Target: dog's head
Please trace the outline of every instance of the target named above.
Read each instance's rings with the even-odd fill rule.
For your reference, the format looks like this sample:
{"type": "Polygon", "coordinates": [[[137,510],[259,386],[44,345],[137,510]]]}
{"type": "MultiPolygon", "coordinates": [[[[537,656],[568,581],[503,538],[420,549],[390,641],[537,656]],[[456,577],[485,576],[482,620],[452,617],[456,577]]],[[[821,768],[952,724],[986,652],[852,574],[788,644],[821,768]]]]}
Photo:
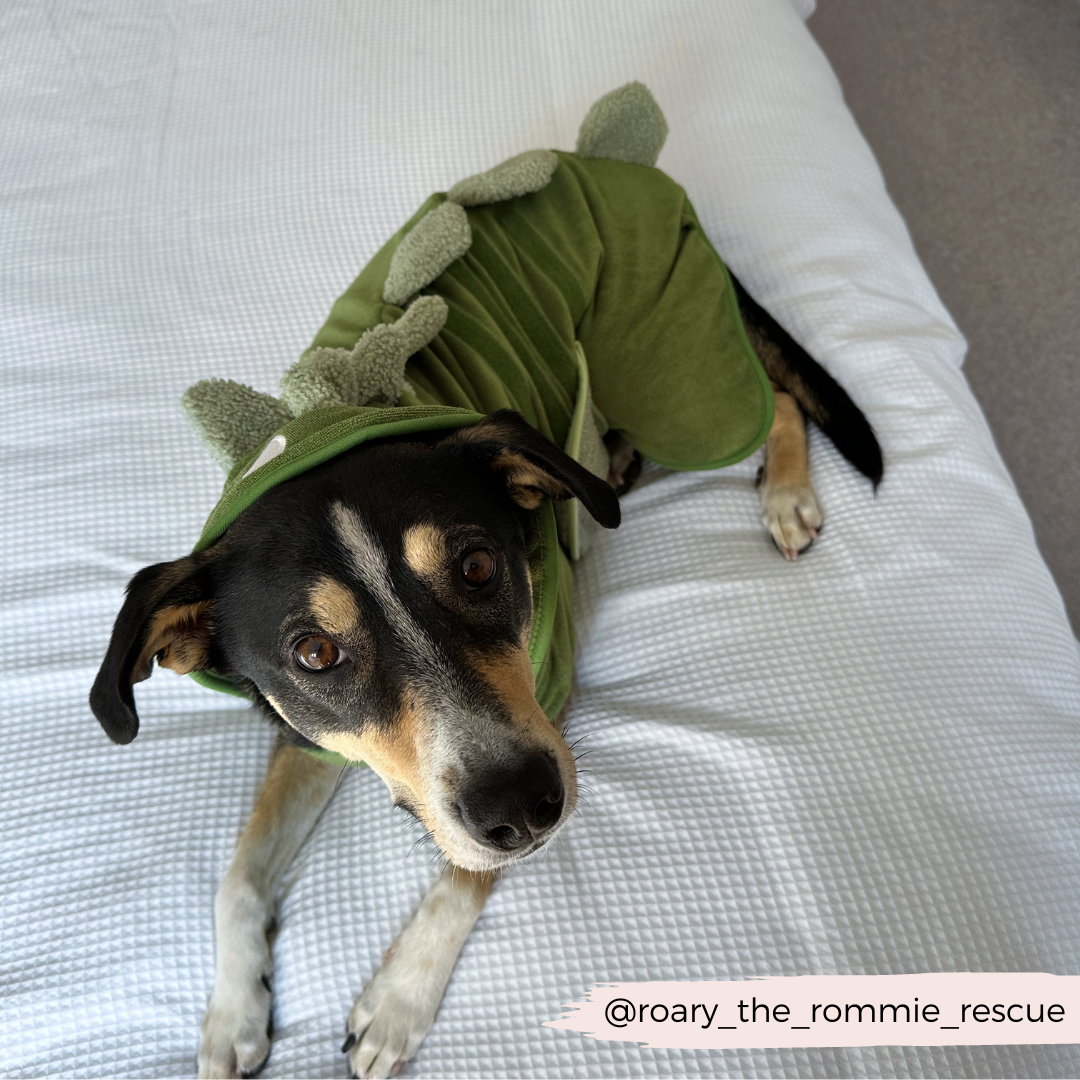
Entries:
{"type": "Polygon", "coordinates": [[[504,411],[448,436],[424,441],[386,441],[362,445],[266,492],[210,548],[177,561],[148,567],[133,578],[90,698],[93,711],[113,741],[129,743],[139,730],[131,684],[149,677],[154,659],[181,674],[210,667],[246,685],[266,711],[308,743],[369,764],[385,781],[395,802],[416,814],[451,861],[467,869],[489,870],[532,852],[553,835],[574,809],[577,790],[574,758],[537,703],[528,648],[533,596],[526,555],[531,515],[545,498],[576,498],[606,528],[619,524],[619,506],[614,492],[513,413],[504,411]]]}

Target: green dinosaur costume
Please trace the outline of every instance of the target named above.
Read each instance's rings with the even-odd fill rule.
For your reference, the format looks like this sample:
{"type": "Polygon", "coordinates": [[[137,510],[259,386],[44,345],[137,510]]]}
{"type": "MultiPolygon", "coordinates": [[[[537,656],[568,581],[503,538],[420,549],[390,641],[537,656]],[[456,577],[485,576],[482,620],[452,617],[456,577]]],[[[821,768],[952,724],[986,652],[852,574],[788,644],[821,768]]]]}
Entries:
{"type": "MultiPolygon", "coordinates": [[[[196,548],[208,546],[265,490],[370,438],[468,425],[501,408],[512,408],[597,475],[607,476],[607,457],[600,436],[617,428],[647,457],[673,469],[709,469],[739,461],[763,443],[772,423],[771,387],[745,336],[727,270],[706,237],[682,188],[653,166],[668,127],[647,89],[634,82],[596,102],[582,126],[576,153],[531,151],[430,198],[373,259],[335,305],[311,347],[282,379],[280,400],[225,380],[201,382],[184,396],[184,410],[230,475],[196,548]]],[[[530,645],[540,706],[554,719],[569,693],[573,659],[570,557],[578,558],[583,541],[576,505],[544,502],[537,516],[529,557],[534,589],[534,617],[530,645]]],[[[210,671],[194,676],[214,688],[237,692],[229,681],[210,671]]]]}

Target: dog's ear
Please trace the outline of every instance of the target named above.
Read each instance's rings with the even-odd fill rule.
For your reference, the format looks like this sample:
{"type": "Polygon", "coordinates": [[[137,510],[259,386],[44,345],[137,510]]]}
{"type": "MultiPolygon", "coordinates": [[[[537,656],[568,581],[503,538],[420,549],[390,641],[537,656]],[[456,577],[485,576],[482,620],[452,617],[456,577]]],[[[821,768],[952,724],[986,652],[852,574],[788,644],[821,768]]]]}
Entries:
{"type": "Polygon", "coordinates": [[[519,505],[527,509],[536,509],[545,495],[557,500],[578,498],[587,511],[605,528],[616,528],[622,518],[617,495],[609,484],[596,476],[535,429],[515,410],[499,410],[470,427],[460,429],[446,441],[463,446],[504,476],[510,496],[519,505]]]}
{"type": "Polygon", "coordinates": [[[192,555],[173,562],[157,564],[138,572],[128,585],[126,599],[115,622],[109,647],[89,696],[90,707],[109,737],[118,744],[130,743],[137,735],[139,722],[134,702],[133,684],[150,677],[155,656],[161,665],[182,674],[208,666],[212,602],[205,559],[192,555]]]}

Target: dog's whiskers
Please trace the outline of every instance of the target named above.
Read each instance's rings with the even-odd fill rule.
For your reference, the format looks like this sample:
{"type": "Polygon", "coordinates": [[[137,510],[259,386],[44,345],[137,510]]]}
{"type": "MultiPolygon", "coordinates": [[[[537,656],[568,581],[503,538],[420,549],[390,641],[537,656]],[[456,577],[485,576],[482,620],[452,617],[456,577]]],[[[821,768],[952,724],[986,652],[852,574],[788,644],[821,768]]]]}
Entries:
{"type": "Polygon", "coordinates": [[[572,752],[586,739],[594,737],[598,732],[587,732],[580,735],[572,742],[568,744],[568,749],[572,752]]]}

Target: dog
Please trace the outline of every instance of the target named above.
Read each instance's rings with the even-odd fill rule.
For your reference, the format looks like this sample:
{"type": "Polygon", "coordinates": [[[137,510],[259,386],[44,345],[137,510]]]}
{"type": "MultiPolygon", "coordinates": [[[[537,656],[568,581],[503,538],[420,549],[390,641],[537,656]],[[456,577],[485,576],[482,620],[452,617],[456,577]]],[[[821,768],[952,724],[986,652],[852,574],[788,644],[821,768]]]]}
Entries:
{"type": "MultiPolygon", "coordinates": [[[[619,429],[604,437],[611,463],[606,480],[587,469],[513,410],[498,410],[467,426],[381,438],[354,446],[259,495],[215,542],[181,559],[148,567],[133,577],[90,698],[93,712],[116,742],[130,741],[138,727],[131,685],[149,675],[154,661],[181,674],[211,669],[228,675],[278,731],[266,776],[216,899],[216,973],[201,1035],[199,1074],[204,1077],[254,1076],[269,1058],[273,976],[272,940],[277,896],[284,874],[333,794],[342,768],[325,756],[368,764],[387,784],[393,803],[418,818],[447,863],[349,1013],[344,1046],[353,1074],[367,1078],[391,1076],[414,1054],[431,1026],[460,950],[501,870],[549,845],[573,815],[579,794],[574,757],[560,730],[539,707],[528,641],[535,607],[528,552],[538,513],[548,500],[574,500],[604,528],[620,521],[618,494],[631,484],[641,458],[619,429]]],[[[868,422],[844,389],[732,278],[745,334],[773,389],[774,411],[757,488],[767,533],[785,560],[795,561],[821,534],[824,516],[809,477],[806,418],[814,420],[845,457],[877,486],[884,472],[880,447],[868,422]]]]}

